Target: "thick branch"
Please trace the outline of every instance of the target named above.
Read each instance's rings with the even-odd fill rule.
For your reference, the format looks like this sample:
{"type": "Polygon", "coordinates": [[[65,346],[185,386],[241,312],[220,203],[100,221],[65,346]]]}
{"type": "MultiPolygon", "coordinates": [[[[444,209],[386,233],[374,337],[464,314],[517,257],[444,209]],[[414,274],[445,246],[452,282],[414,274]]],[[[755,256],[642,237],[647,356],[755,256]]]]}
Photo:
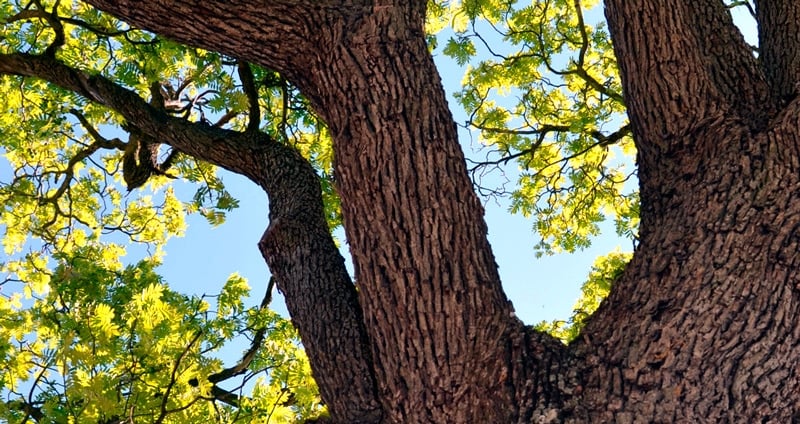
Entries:
{"type": "Polygon", "coordinates": [[[765,83],[758,72],[749,49],[721,2],[714,0],[695,2],[652,0],[606,0],[606,12],[622,77],[628,109],[634,129],[652,128],[649,134],[637,133],[635,138],[646,155],[647,148],[687,134],[702,124],[726,115],[735,114],[752,128],[761,127],[770,108],[765,83]]]}
{"type": "Polygon", "coordinates": [[[345,2],[332,0],[321,1],[311,0],[261,2],[257,7],[249,0],[222,1],[190,0],[185,1],[131,0],[90,0],[89,3],[134,25],[166,36],[180,42],[226,54],[274,69],[294,81],[306,79],[299,74],[315,68],[315,58],[308,54],[321,41],[313,38],[324,34],[315,24],[319,22],[335,22],[334,16],[346,14],[357,16],[368,8],[366,1],[345,2]],[[249,36],[232,39],[229,34],[246,32],[249,36]],[[194,19],[185,19],[190,15],[194,19]]]}
{"type": "Polygon", "coordinates": [[[797,97],[800,80],[800,34],[800,6],[796,1],[786,0],[756,1],[759,41],[759,61],[769,83],[771,92],[775,98],[785,102],[797,97]]]}
{"type": "Polygon", "coordinates": [[[242,83],[243,90],[248,99],[248,116],[247,131],[258,131],[260,124],[260,110],[258,100],[258,93],[253,74],[249,64],[243,62],[239,62],[237,68],[239,77],[242,83]]]}
{"type": "Polygon", "coordinates": [[[701,45],[703,57],[706,64],[706,72],[716,88],[729,103],[735,113],[752,129],[763,129],[776,110],[774,102],[770,97],[769,88],[750,47],[745,40],[741,32],[735,25],[728,9],[718,0],[705,0],[691,3],[692,26],[701,45]]]}
{"type": "Polygon", "coordinates": [[[213,127],[199,123],[193,123],[177,117],[172,117],[154,107],[135,93],[99,75],[94,75],[72,68],[57,60],[46,56],[15,53],[0,56],[0,74],[8,74],[39,78],[81,95],[91,100],[108,107],[123,115],[128,122],[142,132],[185,153],[234,172],[245,175],[253,179],[259,179],[259,175],[249,175],[254,170],[240,159],[244,152],[250,150],[252,154],[265,149],[258,137],[253,138],[237,132],[213,127]]]}

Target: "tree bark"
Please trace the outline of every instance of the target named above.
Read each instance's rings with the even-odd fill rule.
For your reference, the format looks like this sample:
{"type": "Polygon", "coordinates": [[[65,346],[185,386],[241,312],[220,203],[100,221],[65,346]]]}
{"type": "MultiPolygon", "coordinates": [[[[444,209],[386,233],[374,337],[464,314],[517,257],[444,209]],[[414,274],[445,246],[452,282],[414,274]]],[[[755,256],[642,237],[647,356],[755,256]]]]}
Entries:
{"type": "Polygon", "coordinates": [[[735,29],[721,2],[639,1],[606,0],[607,15],[619,63],[637,149],[642,202],[640,242],[633,260],[585,331],[583,340],[573,347],[592,363],[603,364],[587,373],[584,403],[596,422],[793,422],[797,420],[798,388],[797,356],[800,352],[797,326],[800,280],[797,275],[798,225],[800,221],[798,150],[798,105],[795,101],[780,109],[779,90],[769,90],[763,61],[756,61],[735,29]]]}
{"type": "Polygon", "coordinates": [[[795,2],[784,0],[774,1],[756,1],[759,42],[759,60],[770,87],[772,96],[784,105],[795,98],[798,93],[797,81],[800,76],[800,44],[797,38],[800,33],[800,6],[795,2]]]}
{"type": "MultiPolygon", "coordinates": [[[[341,308],[352,322],[342,331],[336,309],[319,322],[296,319],[334,421],[437,422],[790,422],[800,420],[797,358],[800,353],[798,254],[800,219],[799,101],[795,97],[798,53],[797,7],[790,1],[758,2],[763,54],[755,60],[720,0],[606,0],[606,9],[638,151],[641,209],[640,243],[633,260],[579,340],[567,348],[522,326],[502,291],[477,197],[471,190],[441,85],[423,39],[424,2],[294,1],[220,1],[92,0],[88,2],[137,25],[183,42],[218,51],[275,69],[299,86],[331,128],[335,143],[337,187],[341,194],[346,230],[356,269],[358,303],[341,284],[326,296],[312,281],[295,278],[307,262],[331,264],[339,259],[318,260],[317,242],[328,248],[321,234],[307,235],[294,226],[317,220],[290,206],[286,221],[275,215],[260,247],[271,266],[284,267],[280,254],[296,260],[280,279],[304,282],[285,292],[295,315],[317,308],[341,308]],[[349,368],[333,366],[324,349],[341,350],[343,344],[326,340],[343,333],[358,346],[369,344],[371,351],[339,356],[349,368]],[[354,395],[341,386],[358,369],[364,395],[354,395]]],[[[261,168],[239,170],[257,181],[261,168]]]]}

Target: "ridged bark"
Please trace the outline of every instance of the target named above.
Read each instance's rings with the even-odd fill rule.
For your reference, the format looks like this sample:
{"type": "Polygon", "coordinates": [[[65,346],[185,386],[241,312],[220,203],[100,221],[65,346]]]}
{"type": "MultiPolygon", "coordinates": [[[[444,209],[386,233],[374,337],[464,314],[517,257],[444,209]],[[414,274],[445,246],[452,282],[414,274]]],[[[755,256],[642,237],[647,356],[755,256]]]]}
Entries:
{"type": "Polygon", "coordinates": [[[575,348],[590,361],[601,365],[588,371],[584,404],[595,422],[796,422],[799,397],[796,359],[800,353],[800,334],[796,326],[800,311],[798,266],[800,161],[798,154],[798,105],[795,101],[780,109],[780,99],[769,93],[763,71],[737,34],[720,2],[704,2],[607,0],[607,12],[637,146],[642,207],[641,239],[633,260],[575,348]],[[725,34],[724,40],[710,34],[725,34]]]}
{"type": "Polygon", "coordinates": [[[800,89],[797,85],[800,78],[800,16],[800,5],[790,0],[773,0],[769,1],[756,1],[757,19],[759,26],[759,59],[766,78],[769,83],[773,97],[785,104],[797,97],[800,89]]]}

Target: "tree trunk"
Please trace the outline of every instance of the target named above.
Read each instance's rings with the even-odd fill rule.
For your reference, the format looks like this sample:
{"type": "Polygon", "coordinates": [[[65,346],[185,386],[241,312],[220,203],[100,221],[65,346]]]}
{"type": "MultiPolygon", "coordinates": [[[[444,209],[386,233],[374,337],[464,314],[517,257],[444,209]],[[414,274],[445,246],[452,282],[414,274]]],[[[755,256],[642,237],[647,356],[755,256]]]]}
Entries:
{"type": "MultiPolygon", "coordinates": [[[[188,43],[230,54],[280,71],[301,88],[329,124],[335,139],[337,185],[341,195],[347,234],[356,269],[358,297],[373,358],[356,359],[373,372],[385,422],[792,422],[800,403],[798,305],[798,229],[800,224],[798,136],[797,5],[788,1],[758,2],[762,55],[756,61],[719,0],[606,0],[607,11],[638,151],[641,209],[640,243],[633,260],[576,343],[567,348],[522,326],[502,291],[482,218],[483,212],[468,179],[440,82],[425,45],[422,28],[425,1],[386,3],[322,1],[249,2],[89,0],[96,5],[138,25],[188,43]]],[[[320,354],[326,333],[302,328],[313,323],[298,322],[312,360],[320,354]]],[[[328,404],[346,405],[350,394],[330,385],[322,391],[328,404]]],[[[301,290],[286,295],[301,311],[316,307],[301,290]]],[[[320,369],[318,361],[314,373],[333,373],[332,381],[346,381],[346,369],[320,369]]],[[[291,239],[277,238],[266,250],[289,248],[291,239]]],[[[333,409],[333,420],[347,421],[347,413],[333,409]]]]}
{"type": "MultiPolygon", "coordinates": [[[[767,65],[763,72],[735,28],[721,2],[609,1],[605,2],[637,145],[641,196],[641,241],[631,264],[585,331],[583,340],[574,348],[591,362],[603,365],[587,372],[585,404],[595,422],[795,422],[800,419],[797,358],[800,353],[800,333],[797,326],[800,289],[798,246],[800,168],[797,102],[783,103],[786,77],[796,84],[797,67],[767,65]]],[[[797,39],[782,40],[797,49],[797,39]]]]}
{"type": "Polygon", "coordinates": [[[487,240],[482,208],[470,185],[456,133],[435,68],[423,40],[422,8],[411,11],[388,7],[369,16],[350,29],[346,42],[328,46],[327,66],[309,76],[319,92],[320,111],[330,127],[335,141],[337,187],[341,196],[347,236],[355,267],[360,299],[374,351],[376,375],[384,404],[393,422],[484,422],[496,414],[497,404],[508,405],[513,395],[508,389],[505,373],[504,341],[511,331],[519,331],[510,303],[500,289],[498,271],[487,240]]]}

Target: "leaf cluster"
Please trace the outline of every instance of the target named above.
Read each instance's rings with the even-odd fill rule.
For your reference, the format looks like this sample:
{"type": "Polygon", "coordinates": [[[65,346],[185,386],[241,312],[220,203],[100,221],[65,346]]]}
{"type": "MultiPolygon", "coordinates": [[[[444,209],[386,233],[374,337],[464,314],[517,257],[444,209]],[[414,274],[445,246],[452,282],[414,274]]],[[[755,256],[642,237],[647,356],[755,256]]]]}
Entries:
{"type": "MultiPolygon", "coordinates": [[[[291,324],[268,308],[268,299],[259,307],[246,307],[249,288],[244,278],[232,275],[217,295],[190,296],[174,292],[155,272],[167,240],[186,231],[186,214],[199,213],[212,225],[223,224],[226,213],[238,206],[215,167],[154,140],[160,160],[175,157],[166,175],[152,175],[144,186],[129,193],[123,185],[123,160],[138,130],[113,110],[41,80],[0,74],[0,228],[5,256],[0,261],[0,393],[0,421],[10,422],[159,422],[292,422],[325,414],[305,355],[291,324]],[[244,341],[252,345],[234,367],[222,367],[221,348],[244,341]],[[125,266],[121,258],[138,245],[144,247],[146,259],[125,266]]],[[[0,55],[23,54],[52,57],[71,68],[102,76],[138,93],[155,108],[193,124],[245,131],[262,131],[302,152],[317,168],[325,190],[327,214],[333,227],[341,222],[337,196],[331,180],[332,154],[330,138],[299,92],[276,73],[214,53],[183,46],[132,27],[80,1],[14,0],[0,4],[0,55]]]]}
{"type": "Polygon", "coordinates": [[[487,196],[508,196],[511,201],[511,211],[532,217],[541,240],[536,247],[539,254],[574,251],[588,246],[600,232],[600,224],[607,219],[614,219],[619,235],[635,238],[638,224],[638,199],[635,189],[635,171],[632,163],[635,152],[627,120],[613,50],[596,1],[547,0],[524,4],[515,1],[467,0],[438,4],[436,19],[429,20],[429,30],[444,30],[449,22],[449,31],[441,34],[448,39],[441,51],[466,69],[461,89],[455,96],[469,116],[463,127],[478,135],[480,143],[488,149],[485,159],[469,161],[478,192],[487,196]],[[517,183],[513,190],[483,184],[483,177],[496,168],[515,176],[517,183]],[[513,172],[500,168],[512,161],[519,167],[513,172]]]}
{"type": "Polygon", "coordinates": [[[0,297],[0,362],[7,364],[0,372],[0,383],[5,399],[0,405],[0,419],[10,423],[21,423],[30,418],[47,417],[48,422],[109,422],[116,419],[137,422],[287,422],[316,416],[323,412],[308,363],[295,331],[288,321],[265,307],[244,307],[243,299],[250,293],[247,281],[233,274],[217,296],[190,296],[171,291],[155,272],[153,261],[142,261],[123,268],[119,262],[113,271],[100,246],[89,246],[71,255],[56,255],[56,264],[47,288],[40,293],[31,291],[25,296],[0,297]],[[235,385],[233,390],[220,388],[223,363],[214,353],[233,340],[251,335],[254,331],[261,334],[258,342],[264,346],[232,375],[225,375],[226,383],[235,385]],[[245,386],[252,391],[251,396],[244,396],[245,386]]]}

